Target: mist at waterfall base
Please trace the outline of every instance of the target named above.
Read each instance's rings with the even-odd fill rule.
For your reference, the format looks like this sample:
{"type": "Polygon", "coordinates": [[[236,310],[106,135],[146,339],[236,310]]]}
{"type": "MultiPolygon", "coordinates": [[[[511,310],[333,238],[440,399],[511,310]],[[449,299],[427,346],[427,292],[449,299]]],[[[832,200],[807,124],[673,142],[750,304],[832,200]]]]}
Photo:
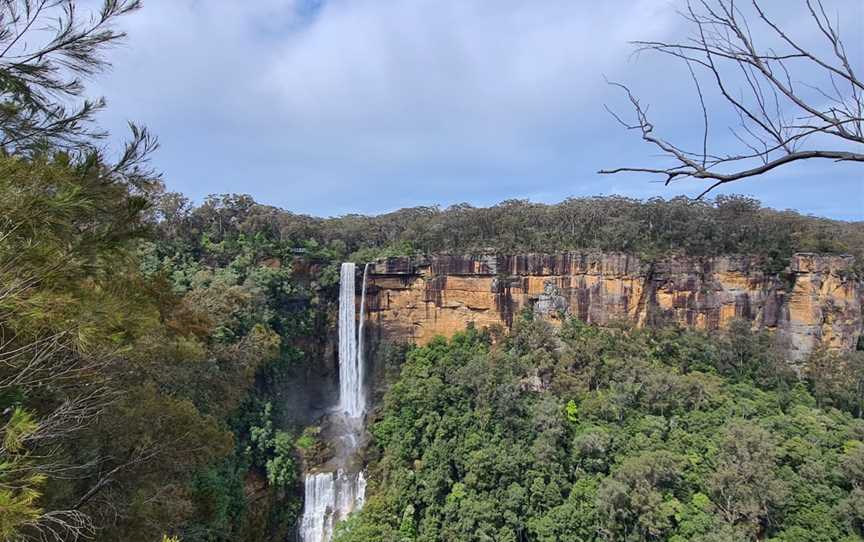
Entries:
{"type": "Polygon", "coordinates": [[[369,264],[364,267],[358,327],[355,311],[355,289],[356,267],[354,263],[343,263],[340,272],[340,288],[338,329],[339,395],[337,403],[328,420],[330,428],[328,439],[334,451],[333,457],[318,470],[306,474],[304,492],[304,509],[299,528],[299,539],[303,542],[330,542],[335,525],[351,513],[361,508],[365,501],[366,482],[361,458],[358,453],[364,445],[364,417],[366,405],[364,386],[364,334],[366,282],[369,264]]]}

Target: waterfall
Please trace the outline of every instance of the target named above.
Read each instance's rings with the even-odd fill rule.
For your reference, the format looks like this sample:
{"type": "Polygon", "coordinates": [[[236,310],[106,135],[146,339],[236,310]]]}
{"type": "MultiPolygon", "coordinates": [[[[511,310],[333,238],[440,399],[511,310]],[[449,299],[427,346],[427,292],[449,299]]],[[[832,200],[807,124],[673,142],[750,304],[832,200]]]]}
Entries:
{"type": "Polygon", "coordinates": [[[345,518],[352,512],[361,508],[364,504],[366,483],[364,473],[348,474],[340,470],[336,473],[330,472],[324,472],[308,475],[305,480],[305,495],[304,512],[300,527],[300,537],[303,542],[325,542],[331,539],[336,523],[345,518]]]}
{"type": "Polygon", "coordinates": [[[355,305],[355,288],[356,266],[351,262],[342,264],[340,271],[339,315],[338,324],[339,397],[336,410],[330,417],[331,426],[340,428],[330,441],[343,443],[345,449],[336,455],[329,466],[333,471],[308,474],[305,479],[304,511],[299,527],[299,537],[302,542],[330,542],[335,524],[363,506],[365,500],[366,480],[363,471],[351,473],[344,468],[356,454],[362,432],[366,401],[363,385],[364,379],[364,338],[366,282],[369,268],[368,262],[364,267],[360,306],[359,325],[355,305]]]}
{"type": "Polygon", "coordinates": [[[361,416],[365,413],[366,403],[365,393],[363,385],[365,374],[364,351],[365,308],[366,298],[366,289],[368,272],[370,263],[366,263],[364,267],[361,290],[361,295],[358,336],[356,351],[356,362],[358,386],[356,395],[357,417],[361,416]]]}
{"type": "Polygon", "coordinates": [[[364,370],[363,355],[363,342],[366,280],[369,264],[364,267],[359,325],[359,333],[357,333],[355,307],[355,280],[356,270],[354,263],[343,263],[340,272],[340,294],[338,330],[339,334],[339,363],[340,395],[339,410],[351,418],[361,418],[365,410],[365,395],[363,387],[364,370]]]}
{"type": "Polygon", "coordinates": [[[308,474],[305,479],[304,510],[300,527],[300,539],[304,542],[319,542],[328,540],[332,534],[332,514],[335,503],[335,486],[332,473],[324,472],[315,474],[308,474]]]}

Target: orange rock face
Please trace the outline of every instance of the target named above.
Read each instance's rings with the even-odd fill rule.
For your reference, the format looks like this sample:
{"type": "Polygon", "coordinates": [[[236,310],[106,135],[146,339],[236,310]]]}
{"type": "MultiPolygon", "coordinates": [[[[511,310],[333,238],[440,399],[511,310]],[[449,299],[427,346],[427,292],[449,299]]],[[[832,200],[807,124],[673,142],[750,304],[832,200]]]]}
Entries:
{"type": "Polygon", "coordinates": [[[479,328],[496,325],[510,327],[514,314],[526,308],[555,324],[570,315],[601,326],[616,320],[628,320],[642,326],[668,322],[708,330],[724,328],[736,317],[751,321],[754,327],[773,329],[787,342],[792,357],[802,357],[820,345],[839,350],[853,350],[862,331],[862,303],[864,284],[851,276],[852,257],[797,254],[783,275],[763,274],[757,258],[734,256],[711,258],[675,258],[649,263],[627,254],[571,253],[565,254],[467,257],[440,256],[429,259],[393,258],[376,262],[370,269],[367,288],[368,318],[384,337],[424,344],[439,334],[448,337],[472,323],[479,328]]]}

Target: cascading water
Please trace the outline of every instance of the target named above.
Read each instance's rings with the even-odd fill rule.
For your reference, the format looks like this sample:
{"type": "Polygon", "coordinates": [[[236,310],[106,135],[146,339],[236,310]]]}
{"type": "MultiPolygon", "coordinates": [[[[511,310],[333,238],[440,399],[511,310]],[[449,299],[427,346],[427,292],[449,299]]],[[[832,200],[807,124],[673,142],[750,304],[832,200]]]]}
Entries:
{"type": "Polygon", "coordinates": [[[363,506],[365,499],[366,480],[363,471],[353,474],[348,474],[340,470],[336,473],[330,472],[324,472],[308,475],[305,480],[305,503],[304,512],[300,528],[300,536],[302,541],[329,541],[332,536],[335,524],[363,506]]]}
{"type": "Polygon", "coordinates": [[[338,330],[339,334],[339,362],[340,396],[339,410],[350,418],[361,418],[365,410],[365,396],[363,388],[363,338],[365,303],[365,292],[368,264],[364,267],[359,328],[358,336],[355,323],[355,263],[342,263],[340,277],[340,294],[338,330]]]}
{"type": "Polygon", "coordinates": [[[334,438],[341,444],[342,453],[337,453],[329,466],[331,470],[307,474],[305,481],[305,493],[304,510],[299,529],[299,537],[302,542],[330,542],[335,524],[363,506],[365,499],[366,480],[363,471],[349,472],[348,465],[356,454],[363,429],[363,417],[365,410],[363,342],[364,334],[366,282],[369,264],[364,267],[359,320],[359,327],[355,323],[355,284],[356,268],[354,263],[342,263],[340,274],[339,319],[338,323],[339,343],[339,398],[336,410],[330,418],[331,425],[340,429],[334,438]]]}
{"type": "Polygon", "coordinates": [[[365,366],[364,359],[364,340],[365,318],[366,289],[368,272],[370,263],[366,263],[364,266],[361,289],[361,298],[359,320],[359,326],[356,353],[356,362],[358,386],[356,395],[357,417],[361,417],[365,413],[366,401],[363,384],[364,380],[364,370],[365,366]]]}

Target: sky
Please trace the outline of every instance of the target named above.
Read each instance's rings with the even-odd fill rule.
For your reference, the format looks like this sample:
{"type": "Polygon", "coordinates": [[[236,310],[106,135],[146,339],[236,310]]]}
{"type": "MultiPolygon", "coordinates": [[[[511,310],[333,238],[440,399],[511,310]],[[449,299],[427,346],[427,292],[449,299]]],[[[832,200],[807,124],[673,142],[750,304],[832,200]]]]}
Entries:
{"type": "MultiPolygon", "coordinates": [[[[490,205],[510,198],[552,203],[569,197],[618,194],[638,198],[696,196],[704,186],[696,180],[667,187],[645,174],[597,175],[600,168],[657,164],[656,150],[620,126],[604,109],[605,104],[625,116],[630,114],[625,97],[605,80],[626,82],[650,109],[657,132],[678,143],[701,141],[703,116],[686,67],[656,55],[633,55],[632,39],[683,39],[689,30],[677,13],[678,0],[262,0],[145,0],[143,9],[117,24],[130,35],[124,44],[108,52],[113,69],[90,83],[90,93],[107,97],[109,106],[99,121],[119,141],[129,120],[149,126],[162,143],[152,162],[163,174],[168,188],[199,202],[209,194],[248,193],[260,202],[319,216],[380,212],[420,205],[490,205]]],[[[717,192],[749,194],[772,207],[849,220],[864,220],[864,165],[812,162],[782,168],[717,192]]],[[[837,16],[854,64],[864,74],[864,1],[826,0],[831,16],[837,16]]],[[[769,11],[804,43],[818,38],[800,0],[763,0],[769,11]]],[[[726,127],[736,121],[710,90],[705,95],[712,113],[711,142],[721,148],[734,142],[726,127]]]]}

